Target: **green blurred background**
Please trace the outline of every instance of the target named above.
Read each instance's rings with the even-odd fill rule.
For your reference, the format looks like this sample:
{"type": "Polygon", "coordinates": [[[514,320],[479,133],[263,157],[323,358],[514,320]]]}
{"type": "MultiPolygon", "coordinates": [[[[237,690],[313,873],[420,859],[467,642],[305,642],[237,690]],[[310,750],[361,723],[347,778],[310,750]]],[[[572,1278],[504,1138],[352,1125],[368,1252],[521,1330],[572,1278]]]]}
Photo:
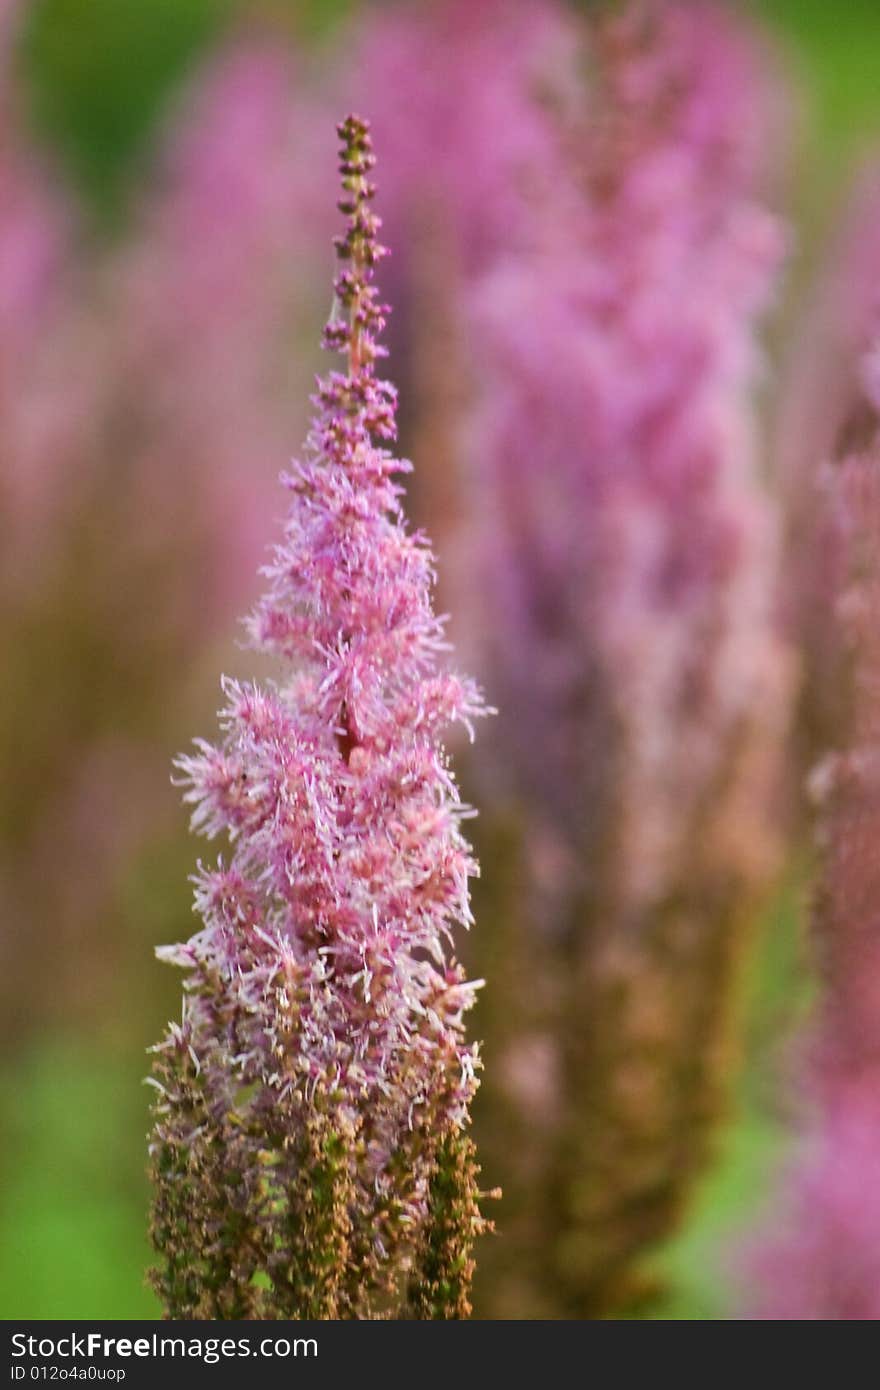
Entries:
{"type": "MultiPolygon", "coordinates": [[[[155,966],[146,950],[140,964],[122,971],[99,1029],[70,1026],[52,1037],[8,1046],[0,1070],[0,1315],[12,1318],[148,1318],[159,1311],[142,1278],[148,1259],[143,1137],[147,1129],[146,1049],[177,1005],[178,981],[155,966]]],[[[53,149],[82,194],[94,238],[118,236],[141,185],[163,114],[190,72],[235,16],[271,13],[291,20],[316,43],[332,43],[334,23],[349,5],[343,0],[279,0],[266,4],[206,0],[32,0],[23,35],[20,56],[33,128],[53,149]]],[[[802,966],[803,872],[793,866],[787,886],[766,919],[748,984],[746,1049],[735,1112],[686,1228],[658,1260],[672,1280],[673,1295],[661,1315],[691,1319],[724,1315],[724,1253],[729,1236],[759,1208],[783,1145],[784,1124],[773,1079],[808,991],[802,966]]],[[[782,52],[794,80],[797,140],[789,199],[796,231],[790,286],[803,284],[857,162],[880,138],[880,7],[875,1],[766,0],[753,6],[782,52]]],[[[144,942],[169,939],[189,891],[179,865],[195,857],[181,810],[173,854],[156,846],[119,890],[120,902],[142,919],[144,942]]]]}

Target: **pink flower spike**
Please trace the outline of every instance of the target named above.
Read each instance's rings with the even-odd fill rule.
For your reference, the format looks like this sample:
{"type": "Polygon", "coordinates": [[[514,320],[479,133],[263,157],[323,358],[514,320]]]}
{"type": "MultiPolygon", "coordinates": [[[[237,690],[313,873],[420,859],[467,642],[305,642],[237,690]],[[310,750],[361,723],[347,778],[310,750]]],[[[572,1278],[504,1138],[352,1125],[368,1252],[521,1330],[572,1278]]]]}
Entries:
{"type": "Polygon", "coordinates": [[[401,466],[377,440],[395,435],[395,394],[374,372],[387,308],[378,301],[372,274],[381,257],[371,172],[375,162],[367,122],[351,116],[340,125],[343,233],[335,242],[340,263],[324,347],[344,355],[344,369],[318,380],[315,417],[304,454],[285,480],[292,501],[283,537],[266,572],[270,583],[249,624],[254,647],[281,659],[285,677],[260,687],[224,680],[223,738],[177,760],[195,831],[228,837],[229,859],[198,874],[195,903],[203,925],[186,946],[163,948],[159,956],[186,969],[186,1016],[156,1049],[153,1239],[163,1263],[153,1279],[171,1317],[279,1318],[467,1315],[472,1241],[486,1226],[477,1206],[476,1169],[467,1129],[479,1055],[464,1039],[463,1020],[475,991],[446,949],[455,928],[470,923],[468,878],[476,869],[459,823],[464,813],[440,738],[447,726],[486,712],[474,685],[437,669],[444,627],[431,608],[434,560],[425,538],[407,531],[392,474],[401,466]]]}

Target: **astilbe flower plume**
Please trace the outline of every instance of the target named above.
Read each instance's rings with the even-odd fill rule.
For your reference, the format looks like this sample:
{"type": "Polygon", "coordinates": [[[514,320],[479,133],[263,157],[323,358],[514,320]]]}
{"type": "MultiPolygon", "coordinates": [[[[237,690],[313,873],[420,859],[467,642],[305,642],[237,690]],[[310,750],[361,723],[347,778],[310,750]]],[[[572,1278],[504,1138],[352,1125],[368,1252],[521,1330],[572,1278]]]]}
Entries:
{"type": "Polygon", "coordinates": [[[429,603],[434,566],[427,541],[404,526],[394,474],[408,467],[381,445],[395,435],[395,391],[374,374],[385,313],[372,281],[379,258],[367,123],[350,116],[340,127],[345,234],[336,240],[341,263],[324,346],[345,355],[346,367],[319,380],[315,419],[303,458],[285,479],[292,500],[283,539],[268,570],[269,587],[249,623],[254,646],[282,662],[283,677],[263,685],[225,681],[224,739],[179,760],[197,831],[229,837],[229,858],[199,870],[195,901],[203,926],[188,943],[159,951],[186,971],[184,1014],[156,1050],[153,1239],[163,1261],[154,1279],[171,1317],[457,1317],[467,1314],[473,1238],[481,1231],[467,1111],[476,1085],[477,1050],[463,1038],[463,1017],[476,989],[447,952],[452,927],[469,922],[468,877],[476,869],[460,831],[462,809],[440,737],[445,726],[483,712],[475,687],[439,669],[444,629],[429,603]]]}

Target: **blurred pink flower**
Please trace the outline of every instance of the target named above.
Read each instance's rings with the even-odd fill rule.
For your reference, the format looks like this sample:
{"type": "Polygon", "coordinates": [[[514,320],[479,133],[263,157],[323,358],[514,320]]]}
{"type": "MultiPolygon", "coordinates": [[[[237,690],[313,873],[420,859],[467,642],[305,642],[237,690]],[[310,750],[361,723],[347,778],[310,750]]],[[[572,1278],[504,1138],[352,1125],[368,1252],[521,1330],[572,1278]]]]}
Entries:
{"type": "MultiPolygon", "coordinates": [[[[547,818],[566,842],[588,822],[604,844],[609,816],[616,825],[613,871],[630,913],[652,909],[687,870],[693,828],[758,702],[765,720],[781,720],[784,687],[774,613],[776,517],[759,473],[751,400],[758,365],[755,318],[767,301],[783,247],[780,226],[758,201],[761,104],[750,46],[714,8],[660,4],[633,7],[600,37],[592,112],[582,133],[579,179],[586,192],[576,217],[547,217],[547,235],[531,255],[507,257],[472,286],[469,339],[482,384],[469,442],[478,484],[472,554],[486,556],[484,629],[490,641],[493,692],[503,711],[496,742],[504,768],[533,815],[547,818]],[[523,727],[541,736],[516,737],[523,727]]],[[[583,863],[587,888],[599,867],[590,855],[583,863]]]]}
{"type": "Polygon", "coordinates": [[[230,838],[230,859],[198,875],[196,903],[205,925],[188,943],[159,953],[187,971],[185,1017],[158,1048],[154,1233],[165,1267],[156,1277],[170,1316],[372,1316],[397,1299],[420,1318],[465,1315],[472,1239],[481,1229],[466,1131],[478,1055],[463,1039],[463,1018],[475,989],[447,953],[452,930],[471,921],[467,876],[476,869],[460,831],[461,807],[441,739],[446,726],[484,712],[473,685],[438,669],[444,627],[430,609],[433,561],[426,539],[405,529],[394,474],[409,467],[373,442],[395,438],[395,391],[374,374],[385,313],[371,280],[380,256],[370,174],[374,162],[367,125],[351,116],[340,128],[345,235],[335,239],[341,263],[324,346],[347,356],[345,369],[320,378],[305,455],[285,480],[292,499],[282,542],[265,572],[271,582],[249,625],[256,649],[280,659],[284,678],[261,687],[225,681],[224,739],[180,760],[196,831],[230,838]],[[226,1214],[205,1225],[204,1210],[218,1199],[226,1214]],[[330,1159],[333,1175],[326,1208],[319,1205],[330,1159]],[[265,1291],[253,1285],[258,1272],[272,1281],[265,1291]]]}

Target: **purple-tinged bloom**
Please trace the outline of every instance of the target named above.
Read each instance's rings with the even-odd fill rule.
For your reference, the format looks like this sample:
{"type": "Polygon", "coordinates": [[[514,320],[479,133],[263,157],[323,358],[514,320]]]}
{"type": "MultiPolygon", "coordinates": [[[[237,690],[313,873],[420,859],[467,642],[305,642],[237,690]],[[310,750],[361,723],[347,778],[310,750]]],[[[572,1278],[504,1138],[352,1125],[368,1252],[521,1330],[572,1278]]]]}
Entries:
{"type": "Polygon", "coordinates": [[[340,265],[324,346],[345,355],[345,367],[318,380],[315,418],[303,458],[284,479],[292,500],[283,538],[266,573],[270,583],[249,624],[254,647],[279,661],[283,675],[262,685],[224,682],[223,739],[179,760],[196,831],[228,836],[229,856],[199,870],[195,904],[204,925],[190,941],[159,953],[187,971],[184,1016],[157,1049],[153,1233],[163,1264],[155,1281],[171,1317],[375,1317],[403,1309],[416,1318],[465,1315],[473,1238],[483,1228],[474,1183],[476,1170],[466,1128],[479,1057],[462,1033],[475,988],[448,953],[453,930],[470,922],[468,878],[476,869],[459,827],[463,811],[441,739],[445,728],[484,712],[476,688],[440,668],[444,625],[432,612],[433,559],[426,539],[405,527],[395,475],[408,468],[384,447],[395,435],[395,393],[375,372],[386,313],[372,280],[383,251],[376,238],[372,147],[366,123],[350,116],[341,127],[344,234],[335,239],[340,265]]]}

